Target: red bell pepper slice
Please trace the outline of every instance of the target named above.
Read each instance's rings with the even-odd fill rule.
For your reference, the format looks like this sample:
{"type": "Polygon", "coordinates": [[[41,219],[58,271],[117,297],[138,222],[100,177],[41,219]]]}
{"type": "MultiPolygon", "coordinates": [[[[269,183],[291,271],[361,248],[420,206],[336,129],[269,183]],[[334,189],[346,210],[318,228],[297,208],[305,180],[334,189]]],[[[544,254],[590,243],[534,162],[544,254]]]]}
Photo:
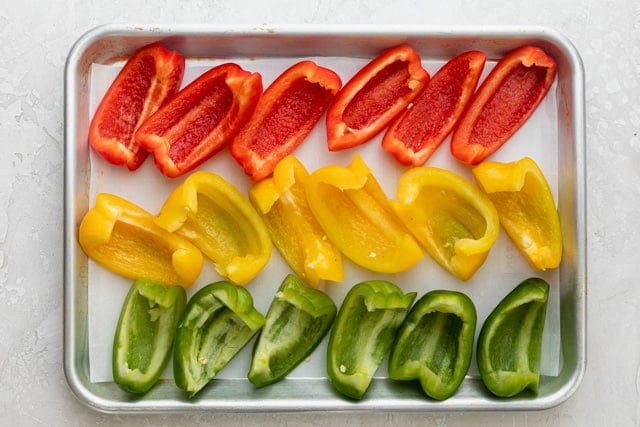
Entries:
{"type": "Polygon", "coordinates": [[[468,108],[458,122],[453,132],[450,152],[459,160],[470,165],[478,165],[504,144],[524,123],[531,115],[547,93],[555,78],[557,66],[555,60],[538,47],[524,46],[510,52],[498,62],[482,84],[470,102],[468,108]]]}
{"type": "Polygon", "coordinates": [[[232,142],[230,146],[230,153],[255,183],[271,175],[278,162],[291,153],[300,145],[324,113],[330,102],[340,88],[342,83],[339,77],[333,70],[319,66],[308,59],[295,64],[283,72],[267,89],[260,100],[252,117],[232,142]]]}
{"type": "Polygon", "coordinates": [[[153,153],[156,165],[163,174],[169,177],[178,177],[196,168],[222,149],[237,133],[248,120],[253,112],[262,93],[262,76],[258,73],[252,73],[243,69],[235,63],[223,63],[205,72],[179,92],[159,110],[142,124],[136,133],[136,141],[143,147],[153,153]]]}
{"type": "Polygon", "coordinates": [[[385,127],[412,101],[428,82],[430,77],[428,73],[422,66],[419,54],[407,44],[401,44],[384,51],[361,69],[348,81],[336,96],[328,109],[326,118],[327,142],[330,151],[336,151],[357,146],[371,139],[385,127]]]}
{"type": "Polygon", "coordinates": [[[148,152],[138,146],[134,138],[135,131],[145,119],[151,115],[170,97],[178,91],[182,81],[185,65],[185,58],[176,51],[169,51],[162,43],[157,42],[142,47],[133,53],[108,89],[98,107],[90,124],[88,139],[94,150],[110,163],[117,165],[126,165],[129,170],[136,170],[147,157],[148,152]]]}
{"type": "Polygon", "coordinates": [[[485,65],[486,55],[479,51],[468,51],[457,56],[446,63],[430,80],[424,89],[390,126],[387,130],[382,141],[382,147],[404,165],[415,166],[423,165],[449,134],[471,98],[475,90],[485,65]]]}

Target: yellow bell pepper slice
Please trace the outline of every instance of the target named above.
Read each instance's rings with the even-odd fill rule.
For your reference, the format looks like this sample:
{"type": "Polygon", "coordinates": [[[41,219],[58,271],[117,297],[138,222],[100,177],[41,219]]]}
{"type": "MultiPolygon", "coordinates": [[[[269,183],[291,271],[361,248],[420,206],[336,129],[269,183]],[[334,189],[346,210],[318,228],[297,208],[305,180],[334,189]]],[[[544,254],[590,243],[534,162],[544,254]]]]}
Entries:
{"type": "Polygon", "coordinates": [[[423,253],[419,245],[394,212],[388,199],[368,167],[357,153],[349,167],[329,165],[320,168],[310,174],[305,186],[308,203],[314,215],[329,238],[344,255],[356,264],[371,271],[385,273],[396,273],[407,270],[423,258],[423,253]]]}
{"type": "Polygon", "coordinates": [[[155,222],[155,216],[133,203],[118,196],[106,193],[101,193],[96,196],[95,206],[84,215],[79,227],[78,238],[81,247],[86,255],[107,269],[130,279],[146,278],[159,282],[166,286],[180,285],[184,287],[190,287],[200,274],[203,264],[203,256],[199,249],[187,240],[160,227],[155,222]]]}
{"type": "Polygon", "coordinates": [[[206,171],[198,171],[188,176],[182,184],[175,188],[162,207],[156,221],[159,226],[169,231],[177,233],[193,243],[197,247],[214,263],[215,270],[222,276],[239,285],[245,285],[261,271],[270,259],[272,244],[265,225],[247,198],[234,186],[219,175],[206,171]]]}
{"type": "Polygon", "coordinates": [[[495,208],[487,196],[469,181],[451,171],[434,167],[416,167],[408,170],[401,175],[397,188],[397,200],[392,204],[407,227],[435,261],[456,277],[464,281],[472,277],[484,262],[499,233],[499,219],[495,208]]]}
{"type": "Polygon", "coordinates": [[[309,175],[303,164],[295,156],[289,155],[281,160],[276,166],[272,176],[254,185],[249,192],[249,198],[264,220],[274,245],[295,274],[312,287],[317,287],[322,280],[341,282],[344,278],[344,272],[341,253],[329,240],[318,222],[313,215],[307,202],[304,185],[309,175]]]}
{"type": "Polygon", "coordinates": [[[551,189],[543,173],[535,161],[527,156],[517,161],[508,163],[484,162],[471,170],[480,187],[494,203],[502,226],[519,250],[534,269],[541,271],[558,267],[562,258],[562,234],[560,220],[551,189]]]}

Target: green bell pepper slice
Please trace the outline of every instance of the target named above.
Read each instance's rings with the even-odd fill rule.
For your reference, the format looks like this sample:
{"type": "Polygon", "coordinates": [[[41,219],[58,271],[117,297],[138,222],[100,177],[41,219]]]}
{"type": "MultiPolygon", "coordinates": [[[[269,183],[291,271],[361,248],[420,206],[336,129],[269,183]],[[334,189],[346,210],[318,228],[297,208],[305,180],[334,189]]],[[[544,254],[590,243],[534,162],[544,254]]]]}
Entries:
{"type": "Polygon", "coordinates": [[[202,288],[191,297],[177,327],[174,349],[173,365],[175,382],[178,387],[188,392],[190,398],[194,396],[211,381],[220,370],[228,364],[264,325],[265,317],[255,309],[252,296],[246,289],[229,281],[218,281],[210,284],[202,288]]]}
{"type": "Polygon", "coordinates": [[[186,290],[181,286],[166,287],[152,280],[141,278],[133,282],[123,303],[115,333],[112,357],[112,367],[114,382],[128,392],[141,394],[150,390],[158,380],[170,358],[176,327],[186,304],[186,290]]]}
{"type": "Polygon", "coordinates": [[[385,356],[389,353],[397,331],[404,320],[416,296],[415,291],[405,294],[397,285],[384,280],[374,280],[361,282],[353,286],[345,297],[338,313],[329,337],[327,353],[327,368],[329,381],[338,392],[353,399],[361,399],[366,392],[376,372],[385,356]]]}
{"type": "Polygon", "coordinates": [[[444,400],[453,395],[457,390],[467,374],[472,358],[477,316],[475,306],[469,297],[460,292],[444,290],[435,290],[427,293],[416,302],[401,326],[390,353],[388,372],[391,379],[398,380],[419,380],[423,390],[429,396],[437,400],[444,400]]]}
{"type": "Polygon", "coordinates": [[[336,315],[337,307],[329,296],[320,290],[308,287],[296,276],[289,274],[285,278],[274,298],[266,316],[266,322],[255,344],[248,377],[251,383],[258,388],[272,384],[283,379],[306,358],[310,355],[328,332],[336,315]]]}
{"type": "Polygon", "coordinates": [[[542,341],[549,290],[549,284],[541,278],[529,278],[517,285],[495,308],[484,322],[479,335],[476,356],[480,375],[487,388],[495,395],[501,397],[510,397],[528,389],[537,395],[539,386],[539,377],[542,341]]]}

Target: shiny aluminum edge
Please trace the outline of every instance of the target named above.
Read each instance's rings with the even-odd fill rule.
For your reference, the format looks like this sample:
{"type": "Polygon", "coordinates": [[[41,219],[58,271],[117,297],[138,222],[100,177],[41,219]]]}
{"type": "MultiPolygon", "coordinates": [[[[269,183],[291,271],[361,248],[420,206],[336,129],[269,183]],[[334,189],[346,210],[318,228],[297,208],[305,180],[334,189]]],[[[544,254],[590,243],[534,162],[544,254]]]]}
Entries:
{"type": "Polygon", "coordinates": [[[65,67],[65,93],[64,238],[64,371],[70,389],[80,402],[100,412],[120,413],[216,411],[220,412],[379,411],[407,412],[454,411],[507,411],[542,410],[557,406],[569,398],[580,385],[586,369],[586,300],[587,292],[586,239],[586,189],[584,67],[578,51],[565,36],[553,29],[542,27],[490,26],[398,26],[268,25],[253,26],[125,25],[111,24],[94,28],[82,36],[71,48],[65,67]],[[562,176],[568,180],[571,191],[562,191],[558,202],[565,222],[569,223],[570,253],[561,273],[561,322],[563,367],[558,377],[543,379],[540,396],[506,399],[493,398],[476,378],[467,378],[456,395],[443,402],[427,400],[419,389],[405,385],[399,386],[375,379],[365,400],[356,402],[343,399],[336,394],[325,379],[288,379],[267,389],[255,391],[245,380],[219,380],[202,398],[190,401],[181,396],[171,381],[163,381],[143,398],[132,398],[112,383],[90,383],[88,379],[87,290],[86,258],[77,244],[76,232],[80,217],[87,211],[89,165],[78,161],[87,157],[86,133],[88,125],[88,104],[87,95],[90,64],[132,51],[134,47],[160,39],[170,40],[185,49],[185,55],[203,55],[214,40],[227,42],[217,44],[223,53],[262,51],[275,54],[278,45],[292,55],[301,55],[312,46],[316,55],[341,52],[345,54],[372,53],[382,46],[407,41],[431,48],[430,54],[444,56],[456,46],[483,49],[492,56],[524,43],[538,44],[555,56],[559,64],[559,136],[563,141],[558,158],[563,163],[562,176]]]}

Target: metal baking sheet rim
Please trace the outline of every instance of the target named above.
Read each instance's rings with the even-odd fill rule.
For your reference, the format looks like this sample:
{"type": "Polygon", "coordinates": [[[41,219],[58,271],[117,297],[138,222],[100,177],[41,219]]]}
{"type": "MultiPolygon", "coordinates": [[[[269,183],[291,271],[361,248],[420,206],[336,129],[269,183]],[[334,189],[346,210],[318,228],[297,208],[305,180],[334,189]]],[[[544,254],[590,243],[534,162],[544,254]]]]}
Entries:
{"type": "Polygon", "coordinates": [[[486,26],[296,26],[175,26],[110,24],[97,27],[84,34],[71,48],[65,70],[64,261],[64,370],[69,387],[77,399],[89,407],[104,413],[187,412],[201,411],[234,412],[297,412],[374,411],[397,412],[466,411],[528,411],[552,408],[566,401],[579,387],[586,369],[586,302],[587,292],[586,239],[586,187],[584,69],[580,55],[569,39],[556,30],[544,27],[486,26]],[[89,146],[77,141],[86,141],[86,125],[75,120],[88,101],[81,96],[87,89],[90,64],[97,59],[105,60],[103,49],[108,46],[117,54],[122,38],[137,46],[172,37],[187,50],[186,55],[198,55],[212,39],[238,41],[220,49],[252,48],[247,42],[262,44],[259,48],[309,49],[308,42],[313,39],[314,55],[341,52],[352,54],[367,48],[372,51],[403,41],[431,46],[434,55],[445,55],[455,47],[476,48],[495,55],[525,43],[539,44],[558,60],[558,138],[565,142],[559,145],[559,159],[563,161],[559,179],[567,179],[569,190],[560,195],[561,214],[572,226],[565,232],[569,243],[561,273],[561,324],[563,364],[559,376],[542,378],[540,396],[497,399],[486,391],[478,378],[466,378],[457,394],[442,402],[427,399],[419,388],[407,384],[397,385],[383,379],[375,379],[365,399],[357,402],[344,399],[335,393],[326,379],[291,379],[257,392],[248,381],[218,380],[206,398],[191,400],[177,397],[175,386],[169,381],[163,381],[143,397],[130,397],[113,383],[91,383],[88,378],[87,317],[87,284],[78,279],[86,276],[86,258],[77,244],[76,227],[87,208],[88,196],[81,191],[89,179],[78,166],[78,159],[89,146]],[[342,40],[342,45],[327,42],[342,40]]]}

